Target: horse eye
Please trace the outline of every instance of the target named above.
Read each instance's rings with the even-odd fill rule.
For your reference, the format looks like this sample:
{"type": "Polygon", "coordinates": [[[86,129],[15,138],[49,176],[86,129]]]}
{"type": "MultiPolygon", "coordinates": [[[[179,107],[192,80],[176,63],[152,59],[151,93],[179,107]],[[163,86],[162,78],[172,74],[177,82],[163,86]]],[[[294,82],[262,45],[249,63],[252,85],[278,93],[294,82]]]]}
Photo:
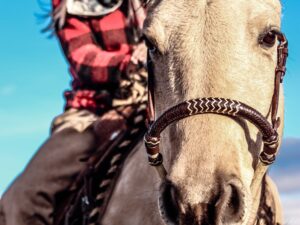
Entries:
{"type": "Polygon", "coordinates": [[[149,40],[146,36],[143,36],[143,38],[147,47],[149,51],[150,55],[152,55],[158,52],[157,48],[153,43],[153,42],[149,40]]]}
{"type": "Polygon", "coordinates": [[[273,32],[271,31],[263,35],[260,39],[260,44],[266,47],[270,48],[274,46],[276,42],[276,34],[273,32]]]}

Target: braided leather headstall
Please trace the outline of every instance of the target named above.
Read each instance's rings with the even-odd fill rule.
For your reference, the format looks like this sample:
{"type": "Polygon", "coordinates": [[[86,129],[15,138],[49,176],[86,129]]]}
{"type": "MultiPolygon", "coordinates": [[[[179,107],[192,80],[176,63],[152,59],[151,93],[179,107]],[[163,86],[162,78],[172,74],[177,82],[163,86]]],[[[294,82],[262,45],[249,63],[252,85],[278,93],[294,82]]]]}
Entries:
{"type": "Polygon", "coordinates": [[[150,121],[150,126],[144,138],[145,145],[148,155],[149,164],[156,168],[161,178],[164,179],[167,174],[166,170],[163,165],[163,157],[160,151],[160,135],[162,131],[172,123],[191,116],[210,113],[223,115],[230,117],[246,119],[257,127],[262,134],[263,138],[263,151],[260,153],[259,158],[262,163],[267,166],[273,163],[275,160],[279,144],[278,145],[279,139],[277,131],[280,124],[280,119],[277,115],[278,109],[280,85],[282,83],[286,68],[286,61],[288,54],[288,43],[284,34],[275,30],[275,33],[279,42],[277,49],[277,65],[275,72],[274,92],[271,105],[271,123],[259,112],[253,108],[241,102],[234,100],[222,98],[215,98],[211,97],[194,99],[183,102],[167,110],[156,120],[154,120],[155,116],[154,105],[154,95],[153,91],[154,87],[154,75],[152,62],[148,60],[149,91],[148,95],[149,99],[148,106],[148,113],[149,111],[148,121],[150,121]]]}

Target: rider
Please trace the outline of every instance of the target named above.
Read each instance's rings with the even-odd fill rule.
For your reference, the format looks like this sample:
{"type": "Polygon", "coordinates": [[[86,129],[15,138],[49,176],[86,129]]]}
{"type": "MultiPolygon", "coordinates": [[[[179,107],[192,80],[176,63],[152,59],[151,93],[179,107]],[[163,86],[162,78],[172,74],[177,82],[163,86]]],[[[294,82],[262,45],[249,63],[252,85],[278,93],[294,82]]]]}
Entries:
{"type": "Polygon", "coordinates": [[[95,124],[102,124],[98,130],[119,126],[124,120],[120,113],[114,105],[114,100],[119,97],[122,89],[121,81],[128,78],[128,71],[135,68],[140,63],[145,63],[146,55],[146,48],[139,37],[140,32],[145,15],[144,11],[139,0],[52,0],[53,8],[53,26],[65,55],[70,65],[70,72],[73,78],[72,90],[65,92],[66,103],[64,113],[53,120],[51,131],[51,137],[43,144],[22,173],[7,190],[0,202],[0,225],[48,225],[53,224],[53,214],[56,201],[59,195],[69,190],[78,174],[86,168],[89,156],[94,153],[96,148],[105,138],[95,132],[95,124]]]}

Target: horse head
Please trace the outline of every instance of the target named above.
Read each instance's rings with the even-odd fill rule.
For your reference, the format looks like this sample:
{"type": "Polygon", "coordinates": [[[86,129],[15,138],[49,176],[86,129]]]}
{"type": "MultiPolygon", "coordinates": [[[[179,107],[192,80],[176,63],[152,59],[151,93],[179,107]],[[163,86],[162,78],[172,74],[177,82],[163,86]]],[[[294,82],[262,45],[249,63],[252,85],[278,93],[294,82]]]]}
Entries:
{"type": "MultiPolygon", "coordinates": [[[[150,0],[147,7],[147,17],[144,24],[144,33],[149,49],[149,59],[154,73],[153,92],[157,117],[161,116],[167,109],[182,102],[187,102],[188,111],[200,110],[206,107],[217,107],[221,97],[226,105],[226,99],[241,102],[253,108],[270,121],[273,107],[275,71],[277,63],[277,43],[281,19],[281,6],[278,0],[231,1],[209,0],[150,0]],[[189,99],[209,98],[210,101],[197,103],[189,99]]],[[[239,117],[210,114],[204,114],[199,116],[189,117],[173,123],[162,133],[161,144],[164,161],[168,174],[162,181],[161,189],[160,208],[161,214],[166,224],[251,224],[258,208],[261,190],[262,176],[256,175],[265,173],[266,167],[259,167],[259,156],[263,150],[264,142],[262,133],[252,122],[239,117]]],[[[281,90],[278,99],[279,105],[277,114],[281,119],[281,123],[277,122],[273,124],[281,137],[283,124],[283,96],[281,90]]]]}

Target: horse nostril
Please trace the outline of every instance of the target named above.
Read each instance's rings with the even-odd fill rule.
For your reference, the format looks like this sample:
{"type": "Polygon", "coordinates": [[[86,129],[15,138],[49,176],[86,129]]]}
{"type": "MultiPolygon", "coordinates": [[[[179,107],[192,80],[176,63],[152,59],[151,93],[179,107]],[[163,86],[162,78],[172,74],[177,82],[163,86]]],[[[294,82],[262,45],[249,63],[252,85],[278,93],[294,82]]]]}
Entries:
{"type": "Polygon", "coordinates": [[[216,213],[217,223],[215,224],[220,224],[235,223],[240,222],[243,218],[244,216],[245,206],[244,191],[241,184],[237,179],[234,179],[224,185],[222,194],[221,195],[217,203],[216,204],[216,213]]]}
{"type": "Polygon", "coordinates": [[[233,215],[238,214],[240,210],[242,202],[240,194],[238,189],[234,186],[231,186],[230,184],[231,190],[231,196],[228,206],[229,213],[233,215]]]}
{"type": "Polygon", "coordinates": [[[175,223],[178,221],[180,212],[179,207],[179,196],[178,192],[171,182],[167,182],[162,186],[162,190],[161,195],[159,200],[160,208],[160,209],[162,216],[165,220],[171,220],[169,221],[175,223]]]}

